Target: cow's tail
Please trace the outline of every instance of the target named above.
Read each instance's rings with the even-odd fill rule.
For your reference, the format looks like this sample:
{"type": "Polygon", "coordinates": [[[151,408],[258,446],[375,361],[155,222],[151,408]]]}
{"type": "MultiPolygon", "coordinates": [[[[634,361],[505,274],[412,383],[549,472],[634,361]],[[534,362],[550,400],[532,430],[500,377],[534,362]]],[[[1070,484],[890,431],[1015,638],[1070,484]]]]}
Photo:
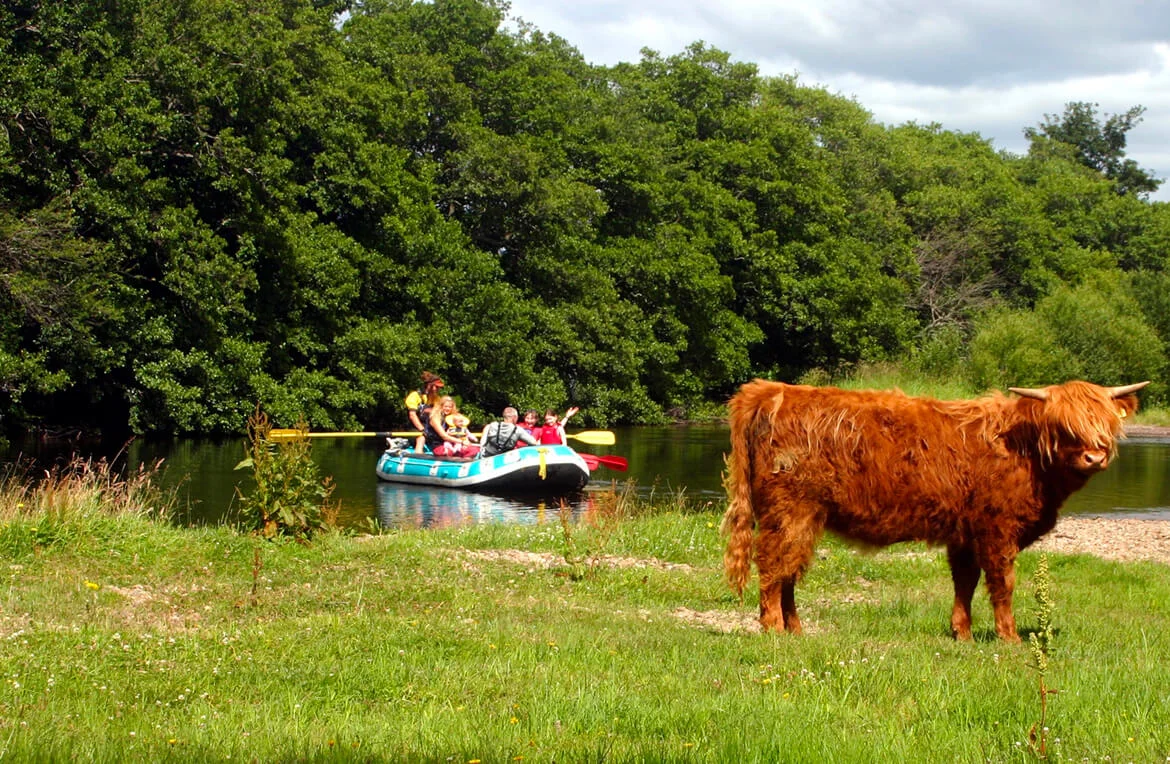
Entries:
{"type": "Polygon", "coordinates": [[[744,385],[729,403],[731,451],[726,460],[724,483],[728,497],[728,506],[722,521],[722,531],[728,538],[724,554],[724,570],[731,587],[741,599],[751,572],[755,524],[752,497],[752,479],[753,445],[758,436],[757,417],[763,414],[760,397],[762,382],[758,380],[744,385]]]}

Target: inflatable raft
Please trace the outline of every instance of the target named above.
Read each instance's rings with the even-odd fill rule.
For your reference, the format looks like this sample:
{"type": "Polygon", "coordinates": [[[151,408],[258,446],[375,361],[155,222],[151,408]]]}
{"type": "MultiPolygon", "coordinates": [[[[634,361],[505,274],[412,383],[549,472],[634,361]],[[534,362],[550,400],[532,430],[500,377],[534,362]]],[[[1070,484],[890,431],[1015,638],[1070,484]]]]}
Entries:
{"type": "Polygon", "coordinates": [[[492,457],[467,459],[420,454],[406,448],[390,448],[383,453],[377,463],[376,472],[379,479],[390,482],[454,488],[496,494],[521,494],[564,495],[580,491],[588,481],[590,470],[583,458],[570,447],[562,445],[521,447],[492,457]]]}

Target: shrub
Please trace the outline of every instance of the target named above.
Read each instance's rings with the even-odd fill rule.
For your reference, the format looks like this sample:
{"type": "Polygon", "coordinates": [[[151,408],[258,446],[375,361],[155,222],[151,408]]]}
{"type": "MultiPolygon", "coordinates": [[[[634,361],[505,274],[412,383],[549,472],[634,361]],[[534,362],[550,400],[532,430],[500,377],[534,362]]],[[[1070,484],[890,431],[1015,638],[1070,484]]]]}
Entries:
{"type": "Polygon", "coordinates": [[[1073,353],[1060,346],[1052,329],[1036,313],[998,309],[985,314],[978,320],[970,351],[969,379],[975,390],[1004,389],[1010,386],[1037,387],[1065,381],[1083,376],[1082,368],[1073,353]]]}
{"type": "MultiPolygon", "coordinates": [[[[1084,378],[1097,384],[1116,385],[1146,380],[1159,380],[1164,362],[1164,345],[1157,332],[1146,320],[1126,281],[1117,274],[1099,274],[1074,288],[1062,287],[1036,305],[1036,313],[1051,329],[1057,343],[1076,357],[1084,378]]],[[[1162,397],[1161,385],[1156,385],[1142,397],[1149,399],[1162,397]]]]}

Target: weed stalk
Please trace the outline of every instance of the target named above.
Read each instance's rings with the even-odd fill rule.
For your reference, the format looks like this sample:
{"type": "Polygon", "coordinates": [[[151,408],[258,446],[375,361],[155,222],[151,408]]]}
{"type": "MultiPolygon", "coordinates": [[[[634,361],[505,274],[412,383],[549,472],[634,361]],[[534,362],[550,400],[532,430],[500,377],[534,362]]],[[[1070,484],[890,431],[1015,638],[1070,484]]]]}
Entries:
{"type": "Polygon", "coordinates": [[[1040,707],[1040,720],[1034,723],[1029,733],[1029,742],[1033,750],[1040,759],[1047,759],[1048,726],[1047,721],[1047,703],[1049,694],[1057,694],[1057,690],[1047,687],[1046,680],[1053,637],[1052,614],[1055,608],[1051,590],[1051,581],[1047,554],[1042,554],[1034,578],[1034,587],[1038,628],[1029,635],[1030,648],[1033,661],[1033,668],[1037,671],[1040,707]]]}

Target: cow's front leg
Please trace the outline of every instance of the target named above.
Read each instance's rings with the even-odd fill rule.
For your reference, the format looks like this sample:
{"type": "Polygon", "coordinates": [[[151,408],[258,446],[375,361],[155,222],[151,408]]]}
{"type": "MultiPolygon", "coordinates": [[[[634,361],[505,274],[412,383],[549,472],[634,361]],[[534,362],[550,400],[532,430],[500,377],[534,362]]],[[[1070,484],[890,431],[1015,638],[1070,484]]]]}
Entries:
{"type": "Polygon", "coordinates": [[[967,641],[972,639],[971,624],[972,626],[971,611],[972,602],[981,572],[971,549],[959,547],[949,546],[947,550],[955,594],[951,619],[952,633],[955,639],[967,641]]]}
{"type": "Polygon", "coordinates": [[[801,623],[797,613],[794,594],[795,581],[790,578],[784,580],[781,585],[781,609],[785,629],[792,634],[798,634],[802,633],[801,623]]]}
{"type": "Polygon", "coordinates": [[[985,569],[987,586],[993,609],[997,635],[1006,642],[1021,642],[1012,610],[1012,601],[1015,582],[1014,557],[985,569]]]}

